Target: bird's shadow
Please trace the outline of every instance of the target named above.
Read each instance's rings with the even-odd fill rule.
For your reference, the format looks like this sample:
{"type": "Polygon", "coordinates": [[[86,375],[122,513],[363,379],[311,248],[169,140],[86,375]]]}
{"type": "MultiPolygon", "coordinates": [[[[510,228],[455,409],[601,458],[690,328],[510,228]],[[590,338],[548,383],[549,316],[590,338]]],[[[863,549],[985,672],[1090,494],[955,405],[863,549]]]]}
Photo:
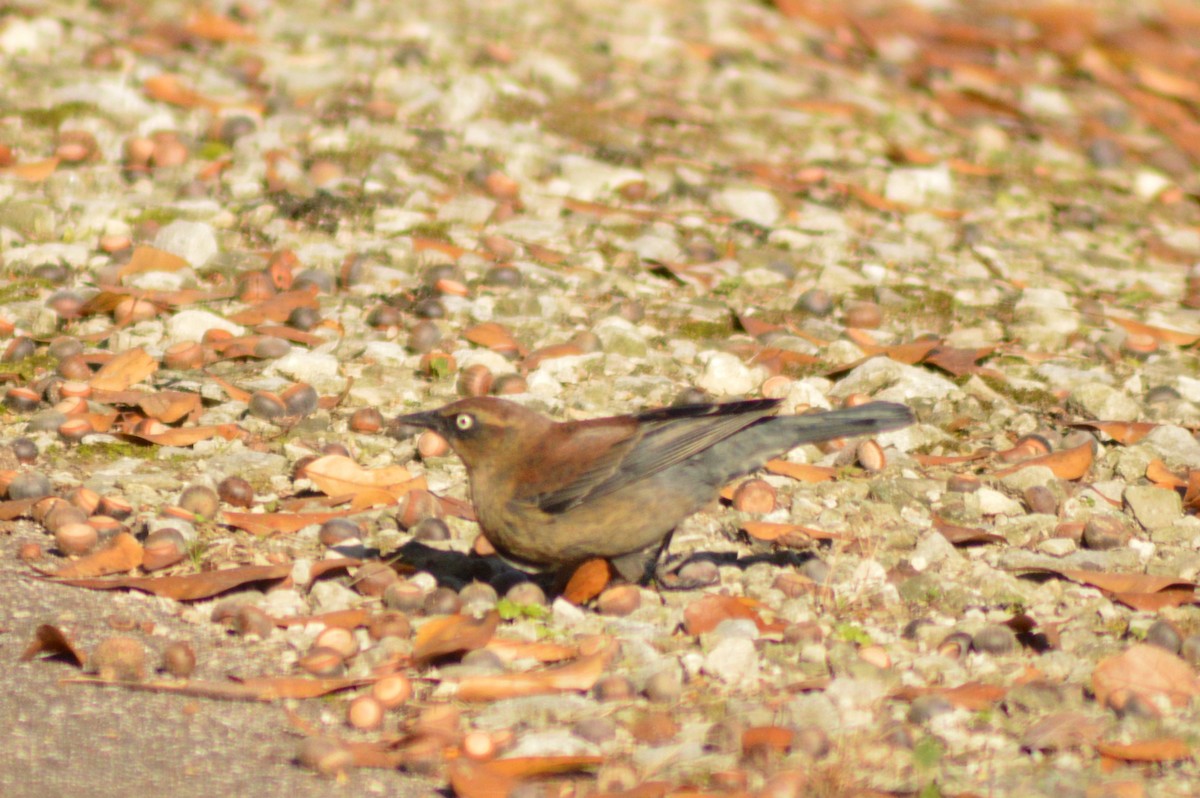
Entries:
{"type": "MultiPolygon", "coordinates": [[[[521,570],[495,556],[483,556],[439,549],[414,540],[405,543],[388,557],[408,570],[429,572],[440,586],[458,590],[473,582],[483,582],[493,587],[500,597],[518,583],[532,582],[538,585],[550,599],[562,593],[565,583],[563,574],[553,571],[532,573],[521,570]]],[[[799,568],[817,556],[809,552],[781,549],[742,556],[735,552],[702,551],[662,558],[658,573],[678,573],[691,563],[710,562],[718,568],[732,566],[744,571],[754,565],[765,563],[779,567],[799,568]]],[[[659,578],[659,588],[687,590],[696,587],[690,583],[675,583],[659,578]]]]}

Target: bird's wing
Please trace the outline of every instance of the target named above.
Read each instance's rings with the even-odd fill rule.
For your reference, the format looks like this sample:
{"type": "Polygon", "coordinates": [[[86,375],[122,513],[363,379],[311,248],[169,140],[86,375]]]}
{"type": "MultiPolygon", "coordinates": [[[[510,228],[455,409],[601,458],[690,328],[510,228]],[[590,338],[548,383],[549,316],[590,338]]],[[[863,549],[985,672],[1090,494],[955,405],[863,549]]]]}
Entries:
{"type": "MultiPolygon", "coordinates": [[[[517,498],[534,504],[545,512],[553,514],[564,512],[586,500],[607,494],[673,466],[704,450],[764,417],[773,414],[778,404],[778,400],[755,400],[712,405],[679,406],[647,412],[636,417],[637,433],[599,451],[593,459],[585,460],[588,464],[549,489],[539,485],[517,498]]],[[[582,422],[572,438],[577,437],[579,429],[586,429],[587,422],[582,422]]]]}

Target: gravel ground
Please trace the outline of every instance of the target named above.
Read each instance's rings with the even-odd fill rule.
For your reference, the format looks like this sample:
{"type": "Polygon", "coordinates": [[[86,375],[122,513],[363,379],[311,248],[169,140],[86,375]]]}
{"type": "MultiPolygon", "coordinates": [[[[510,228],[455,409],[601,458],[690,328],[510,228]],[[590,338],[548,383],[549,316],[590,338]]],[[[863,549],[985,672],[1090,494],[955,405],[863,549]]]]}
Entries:
{"type": "MultiPolygon", "coordinates": [[[[480,740],[511,757],[582,757],[588,773],[567,783],[576,793],[691,790],[772,795],[1193,795],[1200,787],[1196,744],[1200,619],[1192,593],[1200,568],[1200,373],[1200,212],[1197,205],[1200,7],[1192,3],[996,9],[986,4],[661,2],[223,2],[47,2],[0,6],[0,374],[6,387],[0,457],[8,498],[0,529],[0,655],[10,668],[0,705],[0,793],[10,794],[424,794],[447,786],[465,797],[529,792],[458,756],[480,740]],[[790,413],[873,397],[911,405],[919,423],[863,444],[799,448],[752,486],[684,522],[671,547],[719,586],[673,593],[617,585],[575,604],[510,589],[513,573],[477,560],[463,467],[432,440],[389,437],[379,419],[491,390],[562,420],[623,413],[683,400],[775,396],[790,413]],[[499,605],[501,639],[559,644],[585,664],[592,634],[619,644],[592,683],[557,695],[463,702],[454,697],[475,675],[539,669],[531,646],[512,663],[492,648],[404,669],[416,694],[375,732],[346,726],[347,696],[243,702],[63,682],[87,675],[64,659],[20,658],[43,624],[62,629],[91,660],[106,637],[133,638],[154,666],[173,640],[196,650],[196,679],[297,675],[322,627],[317,623],[246,634],[257,620],[384,606],[407,610],[416,629],[499,605]],[[301,466],[340,447],[385,489],[401,468],[444,502],[406,489],[357,516],[350,553],[370,558],[420,540],[444,556],[406,547],[398,584],[381,598],[340,572],[190,601],[51,584],[35,574],[65,562],[62,526],[14,500],[53,493],[100,517],[129,508],[128,531],[180,530],[180,575],[246,565],[308,566],[328,556],[329,526],[255,535],[229,513],[228,476],[246,479],[263,514],[296,513],[295,497],[337,492],[301,466]],[[409,751],[407,768],[350,767],[331,781],[294,762],[303,740],[315,734],[409,751]],[[194,504],[221,486],[221,505],[194,504]]],[[[422,651],[422,637],[374,640],[361,627],[345,673],[364,678],[422,651]]],[[[372,477],[356,473],[340,486],[358,494],[372,477]]]]}

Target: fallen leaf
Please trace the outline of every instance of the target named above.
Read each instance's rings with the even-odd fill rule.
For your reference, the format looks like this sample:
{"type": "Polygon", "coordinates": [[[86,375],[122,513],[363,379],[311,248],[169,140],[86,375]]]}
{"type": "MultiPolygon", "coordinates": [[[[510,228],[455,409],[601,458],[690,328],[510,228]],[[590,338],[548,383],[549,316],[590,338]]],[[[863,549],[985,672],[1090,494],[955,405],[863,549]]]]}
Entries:
{"type": "Polygon", "coordinates": [[[1021,742],[1023,748],[1036,751],[1048,751],[1073,749],[1083,745],[1093,745],[1108,724],[1079,712],[1068,712],[1052,713],[1033,723],[1022,735],[1021,742]]]}
{"type": "Polygon", "coordinates": [[[365,625],[369,616],[365,609],[349,609],[333,611],[316,615],[299,616],[284,618],[272,618],[275,625],[286,628],[292,626],[306,626],[312,623],[317,623],[329,627],[352,629],[365,625]]]}
{"type": "Polygon", "coordinates": [[[46,159],[16,164],[0,169],[0,174],[7,174],[28,182],[39,183],[47,179],[55,172],[61,160],[57,156],[46,159]]]}
{"type": "Polygon", "coordinates": [[[788,477],[809,483],[817,483],[831,480],[835,478],[837,472],[835,468],[803,464],[799,464],[779,459],[771,459],[763,467],[767,472],[788,477]]]}
{"type": "Polygon", "coordinates": [[[1015,569],[1022,574],[1054,574],[1079,583],[1090,585],[1102,590],[1115,593],[1133,593],[1152,594],[1168,588],[1185,588],[1191,590],[1196,587],[1196,583],[1174,577],[1139,573],[1113,573],[1075,569],[1063,569],[1044,567],[1015,569]]]}
{"type": "Polygon", "coordinates": [[[118,270],[118,276],[122,278],[133,275],[149,272],[176,272],[188,267],[188,262],[183,258],[170,252],[146,245],[140,245],[134,249],[129,261],[118,270]]]}
{"type": "Polygon", "coordinates": [[[140,682],[109,680],[91,677],[66,679],[63,683],[122,687],[136,691],[173,694],[214,699],[268,702],[286,699],[304,699],[321,697],[329,694],[359,687],[372,683],[375,679],[288,677],[260,677],[223,682],[191,679],[186,681],[144,681],[140,682]]]}
{"type": "MultiPolygon", "coordinates": [[[[133,589],[181,601],[189,601],[206,599],[245,585],[260,582],[278,581],[290,577],[293,566],[290,562],[276,565],[248,566],[204,572],[199,574],[153,577],[132,577],[81,579],[55,579],[56,583],[95,590],[133,589]]],[[[314,578],[329,571],[361,565],[361,561],[349,558],[322,560],[313,564],[310,574],[314,578]]]]}
{"type": "Polygon", "coordinates": [[[714,594],[706,594],[688,605],[684,611],[684,627],[687,634],[697,636],[713,630],[722,621],[728,619],[750,619],[762,630],[768,627],[757,611],[759,603],[750,598],[714,594]]]}
{"type": "Polygon", "coordinates": [[[187,392],[169,390],[165,390],[146,395],[138,400],[138,404],[146,415],[168,424],[174,423],[193,413],[197,413],[201,410],[202,404],[199,394],[187,392]]]}
{"type": "Polygon", "coordinates": [[[316,287],[305,287],[277,294],[259,303],[227,317],[232,323],[248,326],[255,326],[267,321],[278,322],[286,321],[292,312],[298,308],[319,308],[316,287]]]}
{"type": "Polygon", "coordinates": [[[933,519],[934,529],[953,545],[965,545],[979,543],[1005,542],[1006,538],[1002,535],[979,528],[966,527],[953,524],[935,516],[933,519]]]}
{"type": "Polygon", "coordinates": [[[782,545],[802,547],[813,541],[840,540],[847,539],[844,535],[816,529],[796,524],[754,521],[748,521],[741,524],[741,529],[754,539],[771,542],[776,542],[782,545]]]}
{"type": "Polygon", "coordinates": [[[123,433],[127,438],[131,438],[162,446],[185,447],[191,446],[199,442],[219,437],[229,440],[244,436],[245,432],[234,423],[220,424],[221,425],[170,428],[157,433],[141,433],[129,432],[123,433]]]}
{"type": "Polygon", "coordinates": [[[1185,347],[1193,345],[1200,340],[1200,334],[1194,334],[1151,325],[1130,319],[1126,319],[1109,316],[1109,319],[1131,333],[1147,335],[1158,341],[1185,347]]]}
{"type": "Polygon", "coordinates": [[[221,514],[221,523],[261,536],[291,533],[311,525],[319,525],[335,518],[341,518],[357,514],[357,510],[348,509],[339,511],[289,513],[259,513],[226,511],[221,514]]]}
{"type": "Polygon", "coordinates": [[[540,671],[524,671],[515,673],[485,674],[464,677],[458,681],[458,689],[454,696],[459,700],[470,702],[484,702],[519,697],[567,692],[586,692],[593,688],[617,649],[616,643],[611,643],[605,647],[566,664],[540,671]]]}
{"type": "Polygon", "coordinates": [[[139,383],[157,371],[159,363],[141,347],[127,350],[115,356],[100,368],[92,377],[89,383],[93,389],[113,391],[123,391],[135,384],[139,383]]]}
{"type": "Polygon", "coordinates": [[[1059,479],[1070,480],[1080,479],[1088,473],[1094,458],[1093,444],[1089,441],[1078,446],[1031,458],[994,473],[996,477],[1003,477],[1025,468],[1037,465],[1048,467],[1059,479]]]}
{"type": "Polygon", "coordinates": [[[577,657],[580,653],[578,646],[542,641],[524,641],[493,637],[484,648],[493,653],[503,662],[508,663],[520,659],[535,660],[539,662],[559,662],[577,657]]]}
{"type": "Polygon", "coordinates": [[[572,574],[563,592],[563,598],[577,605],[582,605],[597,597],[611,581],[611,568],[607,560],[600,558],[596,558],[587,561],[580,565],[572,574]]]}
{"type": "Polygon", "coordinates": [[[184,28],[187,33],[195,37],[209,41],[221,43],[235,42],[240,43],[252,43],[258,39],[253,30],[231,18],[211,11],[200,10],[193,13],[189,18],[184,28]]]}
{"type": "Polygon", "coordinates": [[[1160,425],[1155,423],[1145,422],[1110,421],[1082,421],[1066,425],[1075,428],[1095,429],[1107,435],[1118,443],[1125,445],[1135,444],[1160,425]]]}
{"type": "Polygon", "coordinates": [[[1101,742],[1096,744],[1096,752],[1103,756],[1130,762],[1166,762],[1192,758],[1192,752],[1189,744],[1180,738],[1164,737],[1127,743],[1101,742]]]}
{"type": "Polygon", "coordinates": [[[72,563],[67,565],[50,575],[60,579],[94,577],[129,571],[141,565],[143,558],[143,548],[133,535],[126,532],[121,532],[114,536],[107,546],[72,563]]]}
{"type": "Polygon", "coordinates": [[[437,657],[474,650],[485,646],[493,636],[499,622],[499,614],[493,610],[478,618],[468,615],[458,614],[435,617],[425,622],[417,631],[414,637],[413,656],[416,661],[428,661],[437,657]]]}
{"type": "Polygon", "coordinates": [[[758,750],[769,750],[785,752],[791,749],[796,733],[791,729],[779,726],[759,726],[746,728],[742,733],[741,746],[744,753],[748,753],[758,750]]]}
{"type": "Polygon", "coordinates": [[[1200,682],[1191,666],[1180,657],[1158,646],[1141,643],[1132,646],[1121,653],[1102,660],[1092,673],[1092,687],[1098,704],[1119,710],[1135,696],[1153,707],[1156,698],[1163,697],[1174,707],[1184,707],[1194,697],[1200,694],[1200,682]]]}
{"type": "Polygon", "coordinates": [[[466,329],[463,334],[468,341],[500,353],[523,353],[522,347],[518,343],[507,328],[495,322],[485,322],[466,329]]]}
{"type": "Polygon", "coordinates": [[[86,663],[86,654],[75,645],[71,635],[58,626],[47,624],[37,626],[34,639],[20,656],[20,661],[28,661],[40,654],[46,654],[52,657],[64,657],[78,667],[83,667],[86,663]]]}
{"type": "Polygon", "coordinates": [[[1174,474],[1161,459],[1154,459],[1146,467],[1146,478],[1158,486],[1170,488],[1187,488],[1190,482],[1174,474]]]}
{"type": "Polygon", "coordinates": [[[420,477],[414,478],[408,470],[398,465],[375,469],[367,469],[354,462],[351,458],[341,455],[326,455],[315,460],[304,467],[305,476],[324,493],[331,496],[352,495],[363,489],[376,489],[385,491],[398,499],[409,491],[419,487],[424,490],[424,480],[420,477]]]}

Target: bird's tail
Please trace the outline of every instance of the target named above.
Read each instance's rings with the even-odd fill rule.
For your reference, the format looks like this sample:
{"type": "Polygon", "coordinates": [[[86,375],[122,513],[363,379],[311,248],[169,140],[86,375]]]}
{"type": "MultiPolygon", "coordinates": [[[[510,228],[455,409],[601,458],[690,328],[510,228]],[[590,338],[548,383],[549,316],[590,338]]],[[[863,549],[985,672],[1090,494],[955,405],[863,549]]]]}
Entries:
{"type": "Polygon", "coordinates": [[[770,427],[778,430],[789,446],[796,446],[806,443],[855,436],[876,434],[908,426],[915,420],[911,409],[904,405],[888,402],[874,402],[854,407],[830,411],[772,418],[770,427]]]}

